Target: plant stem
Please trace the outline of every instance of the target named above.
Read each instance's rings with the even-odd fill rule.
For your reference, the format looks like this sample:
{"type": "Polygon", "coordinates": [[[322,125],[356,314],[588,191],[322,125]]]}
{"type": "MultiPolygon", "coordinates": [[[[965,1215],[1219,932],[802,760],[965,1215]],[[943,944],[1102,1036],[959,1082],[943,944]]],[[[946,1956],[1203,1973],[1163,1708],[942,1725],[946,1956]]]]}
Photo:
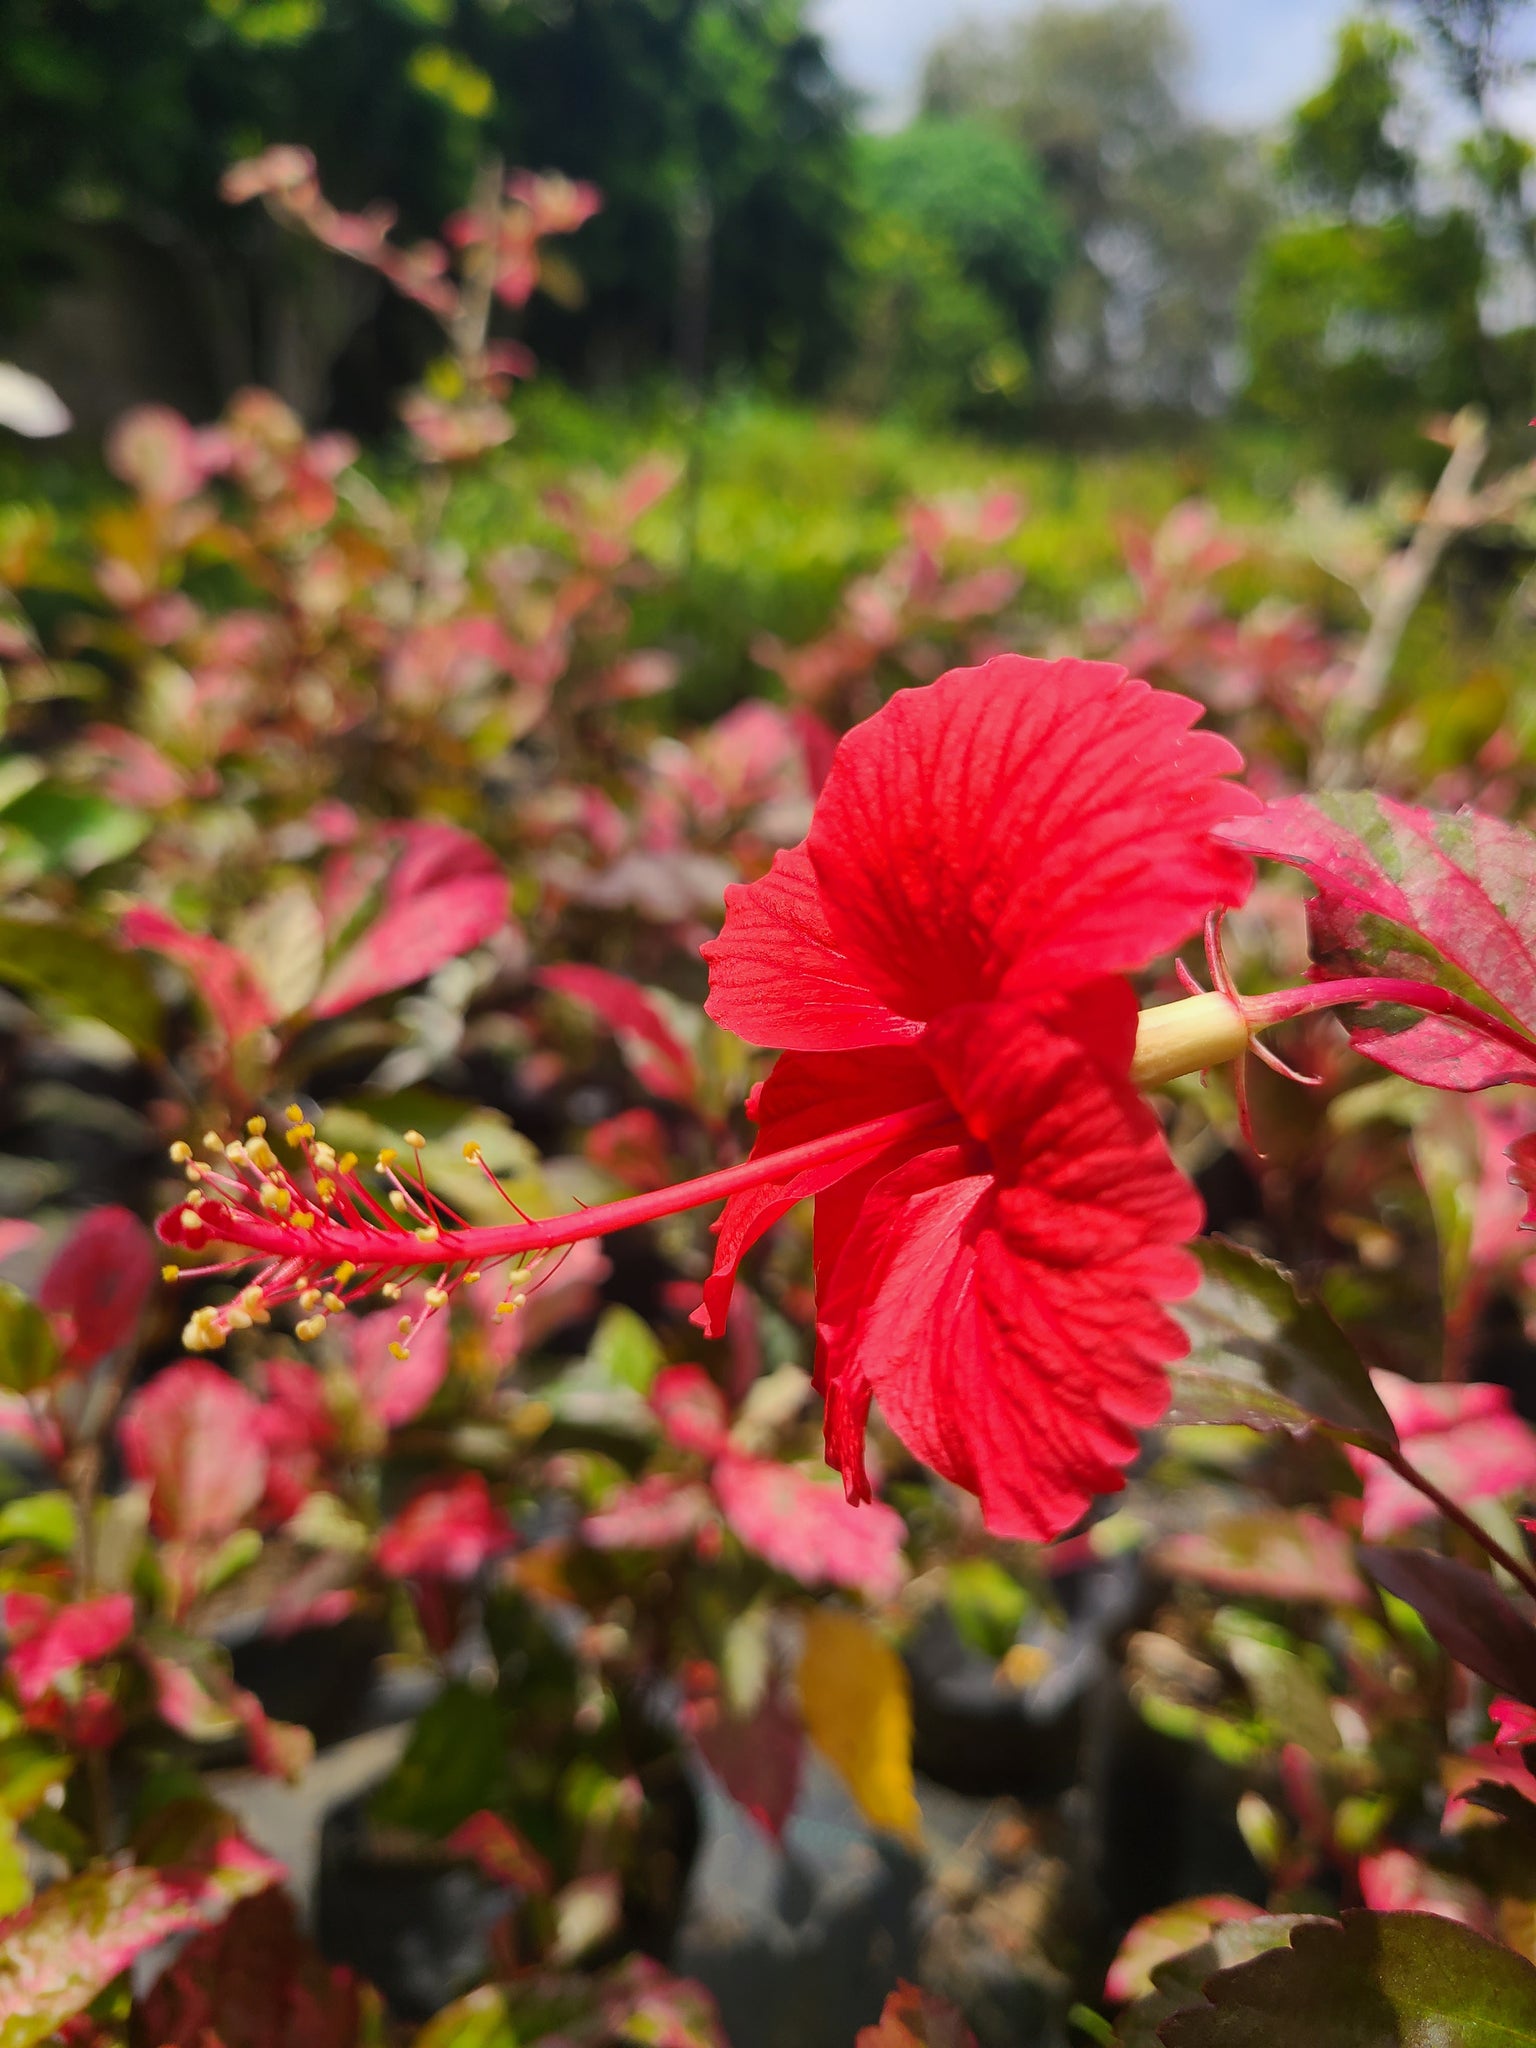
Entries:
{"type": "Polygon", "coordinates": [[[1463,1532],[1532,1597],[1536,1600],[1536,1574],[1529,1565],[1522,1563],[1463,1508],[1408,1462],[1400,1446],[1372,1446],[1386,1464],[1434,1505],[1441,1514],[1463,1532]]]}

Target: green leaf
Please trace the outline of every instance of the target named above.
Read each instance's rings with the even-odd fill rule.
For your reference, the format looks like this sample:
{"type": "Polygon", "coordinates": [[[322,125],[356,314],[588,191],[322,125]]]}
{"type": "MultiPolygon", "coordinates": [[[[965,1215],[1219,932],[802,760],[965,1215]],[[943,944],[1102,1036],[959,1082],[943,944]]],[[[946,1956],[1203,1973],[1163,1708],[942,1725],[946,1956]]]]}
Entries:
{"type": "Polygon", "coordinates": [[[0,1811],[12,1822],[24,1820],[42,1803],[53,1787],[67,1781],[75,1768],[75,1760],[34,1736],[20,1735],[0,1743],[0,1811]]]}
{"type": "Polygon", "coordinates": [[[0,1544],[22,1541],[32,1542],[60,1554],[71,1553],[77,1539],[78,1523],[74,1505],[69,1496],[61,1491],[47,1491],[19,1497],[0,1508],[0,1544]]]}
{"type": "Polygon", "coordinates": [[[1393,1425],[1350,1341],[1321,1305],[1299,1298],[1288,1275],[1275,1264],[1226,1240],[1214,1237],[1195,1246],[1205,1272],[1200,1292],[1176,1311],[1190,1339],[1190,1354],[1170,1369],[1174,1397],[1168,1418],[1175,1423],[1235,1424],[1300,1432],[1315,1426],[1353,1443],[1396,1443],[1393,1425]]]}
{"type": "Polygon", "coordinates": [[[1121,2013],[1115,2037],[1121,2048],[1165,2048],[1162,2028],[1171,2016],[1199,2002],[1203,1986],[1213,1973],[1244,1962],[1288,1943],[1296,1929],[1306,1923],[1301,1915],[1263,1915],[1251,1919],[1230,1921],[1213,1926],[1207,1939],[1151,1970],[1152,1991],[1121,2013]]]}
{"type": "Polygon", "coordinates": [[[0,918],[0,981],[51,1001],[67,1014],[92,1018],[110,1026],[141,1051],[155,1051],[161,1040],[161,1010],[145,962],[138,956],[122,952],[105,941],[61,925],[0,918]]]}
{"type": "Polygon", "coordinates": [[[642,1395],[647,1393],[664,1359],[662,1348],[649,1326],[631,1309],[616,1304],[605,1311],[596,1327],[588,1357],[590,1364],[610,1383],[625,1386],[642,1395]]]}
{"type": "Polygon", "coordinates": [[[495,1986],[483,1985],[440,2011],[415,2037],[413,2048],[519,2048],[519,2035],[511,2020],[503,1993],[495,1986]]]}
{"type": "Polygon", "coordinates": [[[5,824],[20,831],[33,841],[47,867],[82,876],[131,852],[147,835],[151,823],[143,813],[116,804],[100,796],[46,782],[38,784],[5,808],[5,824]]]}
{"type": "Polygon", "coordinates": [[[1430,1914],[1347,1912],[1340,1923],[1316,1922],[1296,1927],[1288,1945],[1218,1972],[1205,1981],[1202,2002],[1165,2021],[1160,2035],[1167,2048],[1376,2048],[1513,2048],[1536,2041],[1536,1967],[1522,1956],[1458,1923],[1430,1914]]]}
{"type": "Polygon", "coordinates": [[[0,1386],[12,1392],[27,1393],[47,1383],[58,1369],[59,1357],[53,1334],[45,1317],[25,1295],[10,1282],[0,1282],[0,1386]]]}
{"type": "Polygon", "coordinates": [[[450,1685],[418,1718],[404,1756],[373,1797],[371,1812],[377,1825],[409,1829],[440,1840],[471,1815],[484,1807],[494,1811],[505,1802],[508,1776],[506,1720],[495,1694],[461,1684],[450,1685]]]}
{"type": "Polygon", "coordinates": [[[995,1560],[984,1558],[962,1559],[950,1565],[944,1581],[949,1612],[961,1639],[982,1655],[998,1661],[1012,1646],[1030,1603],[1023,1586],[995,1560]]]}

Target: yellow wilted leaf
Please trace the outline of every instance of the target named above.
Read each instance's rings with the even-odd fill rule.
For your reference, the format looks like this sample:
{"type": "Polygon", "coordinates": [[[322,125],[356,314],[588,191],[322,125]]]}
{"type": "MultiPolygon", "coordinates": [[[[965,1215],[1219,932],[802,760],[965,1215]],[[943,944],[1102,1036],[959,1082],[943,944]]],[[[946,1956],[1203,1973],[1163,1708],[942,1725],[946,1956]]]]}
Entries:
{"type": "Polygon", "coordinates": [[[802,1714],[809,1739],[841,1776],[859,1807],[872,1824],[918,1842],[920,1821],[911,1768],[911,1714],[907,1673],[894,1651],[870,1627],[849,1614],[818,1610],[807,1619],[799,1677],[802,1714]]]}

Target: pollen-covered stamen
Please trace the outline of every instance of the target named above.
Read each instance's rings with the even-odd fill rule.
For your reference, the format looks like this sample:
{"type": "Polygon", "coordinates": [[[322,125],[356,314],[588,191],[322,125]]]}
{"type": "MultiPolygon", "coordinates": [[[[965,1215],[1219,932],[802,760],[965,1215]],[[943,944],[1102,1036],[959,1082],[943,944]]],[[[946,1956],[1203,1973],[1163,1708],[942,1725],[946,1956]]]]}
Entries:
{"type": "MultiPolygon", "coordinates": [[[[443,1296],[498,1266],[512,1266],[498,1313],[513,1314],[536,1288],[545,1285],[573,1244],[719,1200],[748,1187],[777,1181],[805,1165],[856,1165],[918,1131],[955,1121],[948,1103],[936,1099],[683,1184],[550,1219],[531,1220],[501,1188],[518,1222],[489,1228],[466,1226],[441,1199],[426,1192],[427,1207],[399,1181],[391,1191],[406,1197],[406,1215],[395,1214],[364,1187],[355,1158],[319,1150],[309,1121],[292,1122],[285,1135],[302,1160],[287,1168],[252,1151],[263,1130],[223,1146],[223,1168],[187,1160],[200,1177],[181,1205],[160,1218],[158,1233],[167,1245],[199,1254],[214,1247],[238,1247],[242,1254],[224,1265],[264,1261],[257,1276],[267,1310],[319,1289],[319,1307],[304,1314],[305,1333],[318,1336],[331,1309],[327,1293],[347,1308],[373,1292],[398,1301],[410,1281],[426,1276],[443,1296]]],[[[217,1348],[233,1327],[229,1310],[199,1310],[187,1326],[192,1348],[217,1348]]]]}

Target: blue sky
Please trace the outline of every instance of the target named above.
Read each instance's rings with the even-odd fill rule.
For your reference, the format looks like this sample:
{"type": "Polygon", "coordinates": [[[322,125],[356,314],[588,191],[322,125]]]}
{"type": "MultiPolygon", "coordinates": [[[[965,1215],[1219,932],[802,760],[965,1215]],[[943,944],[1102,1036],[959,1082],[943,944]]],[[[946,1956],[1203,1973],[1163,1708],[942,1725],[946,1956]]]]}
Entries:
{"type": "MultiPolygon", "coordinates": [[[[1195,92],[1201,106],[1212,116],[1240,125],[1261,124],[1278,117],[1328,76],[1332,35],[1339,22],[1356,9],[1349,0],[1175,0],[1188,25],[1196,55],[1195,92]]],[[[815,0],[815,12],[840,73],[870,97],[872,116],[885,126],[908,113],[926,49],[945,32],[966,19],[1004,19],[1019,13],[1028,0],[815,0]]]]}

